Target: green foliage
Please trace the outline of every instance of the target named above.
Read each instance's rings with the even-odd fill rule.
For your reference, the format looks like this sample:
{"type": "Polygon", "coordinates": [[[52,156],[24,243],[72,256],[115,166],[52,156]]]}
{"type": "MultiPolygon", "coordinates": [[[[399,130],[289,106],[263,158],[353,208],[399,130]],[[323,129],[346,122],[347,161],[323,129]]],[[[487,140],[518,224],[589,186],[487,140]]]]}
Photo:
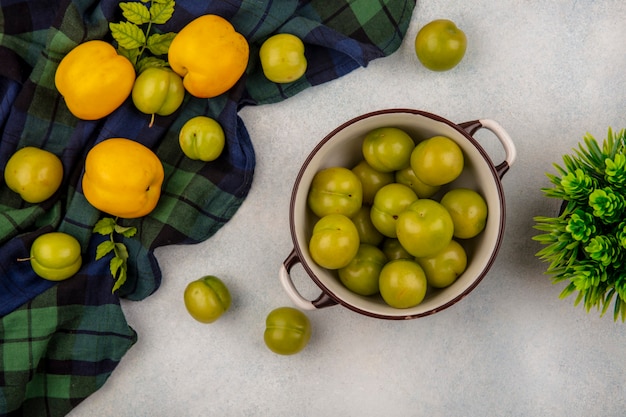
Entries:
{"type": "Polygon", "coordinates": [[[96,249],[96,261],[113,252],[113,256],[110,261],[109,265],[111,273],[115,281],[112,292],[117,290],[125,283],[127,276],[127,262],[129,255],[126,246],[122,243],[114,240],[116,234],[129,238],[135,235],[138,230],[134,227],[128,227],[122,226],[117,223],[117,219],[107,217],[99,220],[94,226],[93,233],[97,233],[102,235],[109,236],[109,239],[99,244],[96,249]]]}
{"type": "Polygon", "coordinates": [[[126,20],[118,23],[109,23],[110,32],[117,43],[118,53],[129,59],[134,66],[138,74],[149,67],[156,66],[160,67],[168,65],[166,57],[169,47],[176,34],[172,32],[162,33],[152,33],[153,25],[165,24],[172,16],[174,12],[175,0],[142,0],[131,2],[121,2],[119,5],[126,20]]]}
{"type": "Polygon", "coordinates": [[[552,283],[569,282],[561,294],[562,299],[578,292],[574,305],[582,304],[588,312],[595,307],[603,316],[613,302],[613,319],[626,321],[626,129],[615,134],[610,128],[607,137],[600,145],[594,137],[587,134],[572,155],[563,155],[563,165],[554,164],[557,174],[546,173],[553,187],[541,189],[546,197],[563,200],[562,212],[556,217],[536,216],[534,228],[542,232],[532,238],[545,246],[535,256],[549,264],[546,273],[552,276],[552,283]]]}

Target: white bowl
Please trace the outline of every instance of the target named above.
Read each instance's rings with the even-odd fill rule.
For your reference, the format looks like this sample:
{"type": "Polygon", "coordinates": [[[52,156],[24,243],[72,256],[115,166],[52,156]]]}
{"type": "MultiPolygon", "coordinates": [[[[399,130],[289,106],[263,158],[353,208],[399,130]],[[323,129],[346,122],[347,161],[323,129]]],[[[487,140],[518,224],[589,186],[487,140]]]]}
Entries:
{"type": "Polygon", "coordinates": [[[496,258],[504,233],[505,219],[505,201],[501,179],[515,160],[516,150],[509,136],[499,124],[491,120],[477,120],[460,124],[456,124],[436,115],[412,109],[389,109],[369,113],[355,118],[343,124],[326,136],[307,157],[296,179],[292,192],[290,210],[290,227],[294,248],[282,264],[279,276],[285,290],[296,305],[302,309],[311,310],[338,304],[364,315],[384,319],[411,319],[433,314],[458,302],[473,290],[487,273],[496,258]],[[313,225],[317,219],[307,206],[307,197],[311,181],[316,172],[327,167],[340,166],[351,168],[362,159],[361,145],[364,135],[377,127],[393,126],[404,130],[418,141],[437,135],[447,136],[455,141],[463,150],[465,161],[464,170],[460,177],[445,188],[466,187],[474,189],[482,194],[488,205],[488,217],[485,229],[478,237],[462,242],[467,252],[468,258],[467,270],[450,286],[443,289],[429,289],[424,300],[415,307],[404,309],[390,307],[378,296],[365,297],[352,292],[342,285],[336,273],[318,266],[312,259],[308,250],[308,245],[313,225]],[[489,129],[499,140],[505,149],[505,161],[495,166],[488,155],[472,135],[481,128],[489,129]],[[309,300],[301,295],[295,286],[290,274],[292,267],[298,263],[302,265],[307,274],[321,290],[321,294],[316,300],[309,300]]]}

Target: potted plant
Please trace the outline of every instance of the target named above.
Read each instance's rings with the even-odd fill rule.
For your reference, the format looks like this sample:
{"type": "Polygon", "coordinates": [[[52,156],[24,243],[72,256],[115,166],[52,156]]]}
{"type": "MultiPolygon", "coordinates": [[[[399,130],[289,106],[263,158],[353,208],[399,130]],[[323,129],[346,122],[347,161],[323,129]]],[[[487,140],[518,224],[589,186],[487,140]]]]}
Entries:
{"type": "Polygon", "coordinates": [[[626,129],[615,134],[610,128],[601,146],[592,135],[587,134],[572,155],[563,155],[563,166],[554,163],[557,174],[546,173],[553,187],[541,189],[545,196],[562,200],[561,210],[556,217],[534,216],[535,229],[544,232],[532,238],[545,246],[535,256],[549,264],[546,273],[552,276],[552,283],[569,282],[560,295],[562,299],[576,293],[575,306],[582,302],[587,311],[596,307],[603,316],[613,302],[613,320],[626,320],[626,129]]]}

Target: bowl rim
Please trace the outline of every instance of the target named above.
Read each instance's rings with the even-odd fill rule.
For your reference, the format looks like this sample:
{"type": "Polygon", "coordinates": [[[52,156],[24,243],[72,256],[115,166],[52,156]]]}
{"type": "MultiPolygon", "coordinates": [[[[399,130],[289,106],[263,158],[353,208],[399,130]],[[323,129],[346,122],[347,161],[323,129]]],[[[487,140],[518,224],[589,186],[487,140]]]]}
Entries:
{"type": "Polygon", "coordinates": [[[501,181],[501,175],[485,150],[479,143],[462,125],[465,124],[469,127],[476,126],[476,121],[457,124],[436,114],[421,110],[406,108],[389,108],[365,113],[344,122],[321,139],[306,157],[298,172],[292,189],[289,212],[290,232],[293,244],[293,251],[310,279],[317,285],[322,292],[318,298],[312,302],[315,307],[319,308],[334,304],[338,304],[360,314],[374,318],[392,320],[406,320],[429,316],[446,309],[460,301],[473,291],[487,274],[495,262],[503,240],[506,218],[506,206],[504,192],[501,181]],[[391,315],[363,309],[347,301],[328,288],[307,263],[303,251],[298,240],[294,215],[296,207],[296,199],[302,179],[315,155],[337,134],[348,127],[365,119],[386,114],[397,114],[406,113],[425,117],[447,125],[456,131],[472,144],[484,160],[493,178],[498,197],[501,215],[499,219],[498,232],[493,249],[489,258],[484,267],[468,287],[455,297],[439,306],[419,313],[391,315]]]}

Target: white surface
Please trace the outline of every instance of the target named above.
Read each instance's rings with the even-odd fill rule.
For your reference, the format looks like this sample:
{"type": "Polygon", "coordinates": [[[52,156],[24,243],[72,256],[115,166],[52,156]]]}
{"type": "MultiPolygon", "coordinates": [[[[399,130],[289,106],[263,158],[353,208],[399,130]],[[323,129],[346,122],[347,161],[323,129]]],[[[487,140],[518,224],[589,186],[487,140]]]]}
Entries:
{"type": "MultiPolygon", "coordinates": [[[[533,256],[540,246],[533,240],[533,216],[552,214],[558,204],[543,198],[539,188],[549,185],[544,173],[589,132],[603,140],[609,126],[617,130],[626,126],[626,3],[622,0],[486,1],[418,1],[409,32],[398,52],[331,83],[308,90],[283,103],[242,110],[241,114],[255,143],[258,162],[252,192],[234,218],[211,239],[199,245],[168,247],[157,251],[164,278],[161,290],[142,302],[122,304],[130,324],[139,334],[139,342],[130,350],[104,386],[75,409],[70,416],[360,416],[623,416],[626,363],[626,328],[608,315],[603,318],[573,306],[573,298],[559,300],[560,287],[552,285],[543,272],[546,267],[533,256]],[[292,249],[288,219],[291,188],[302,161],[316,143],[336,126],[359,114],[389,107],[409,107],[433,112],[456,122],[485,118],[497,120],[514,140],[518,152],[515,164],[503,179],[507,200],[507,229],[497,263],[475,291],[458,304],[431,317],[401,322],[370,319],[338,306],[307,313],[315,330],[309,346],[297,356],[284,357],[271,353],[263,344],[264,319],[272,308],[292,304],[277,278],[281,264],[292,249]],[[417,63],[412,44],[418,28],[434,18],[454,19],[470,39],[466,57],[456,69],[443,73],[429,72],[417,63]],[[183,308],[182,293],[187,282],[206,274],[221,275],[234,295],[232,309],[213,325],[195,323],[183,308]]],[[[505,153],[489,131],[477,136],[499,164],[505,153]]],[[[301,274],[298,290],[314,296],[318,290],[301,274]]]]}

